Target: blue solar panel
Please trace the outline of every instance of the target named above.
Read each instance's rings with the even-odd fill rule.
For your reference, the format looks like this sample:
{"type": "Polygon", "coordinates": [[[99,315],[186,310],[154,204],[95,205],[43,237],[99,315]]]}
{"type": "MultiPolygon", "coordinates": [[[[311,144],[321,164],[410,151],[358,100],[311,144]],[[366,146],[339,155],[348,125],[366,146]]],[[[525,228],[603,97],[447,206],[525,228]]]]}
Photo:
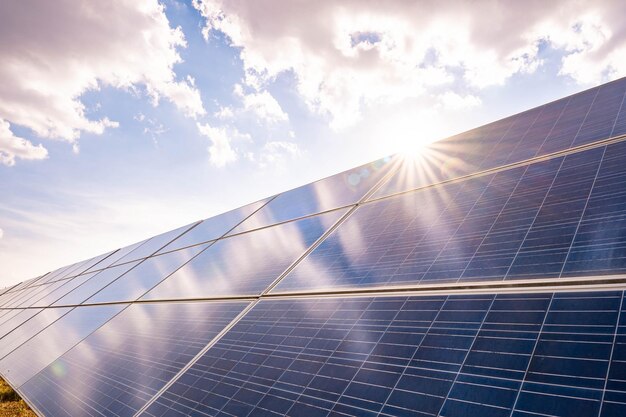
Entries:
{"type": "Polygon", "coordinates": [[[129,252],[129,253],[115,261],[115,265],[151,256],[176,239],[197,225],[197,222],[192,224],[181,227],[171,231],[166,232],[148,239],[129,252]]]}
{"type": "Polygon", "coordinates": [[[53,302],[52,305],[56,306],[69,305],[75,305],[80,304],[105,287],[136,266],[141,261],[137,261],[115,266],[105,269],[93,275],[87,280],[81,283],[71,291],[53,302]]]}
{"type": "Polygon", "coordinates": [[[48,307],[53,303],[57,301],[84,283],[97,273],[96,272],[92,272],[75,277],[64,281],[63,285],[36,301],[31,306],[38,307],[48,307]]]}
{"type": "Polygon", "coordinates": [[[626,193],[620,192],[623,187],[623,164],[619,163],[626,151],[626,143],[618,143],[480,177],[401,195],[361,206],[285,278],[277,286],[274,292],[386,286],[502,279],[551,278],[602,273],[614,273],[626,270],[626,253],[621,222],[626,222],[626,193]]]}
{"type": "Polygon", "coordinates": [[[484,170],[518,162],[616,136],[626,132],[626,108],[622,108],[622,103],[626,96],[626,79],[622,79],[548,104],[432,144],[423,151],[423,156],[416,161],[410,159],[403,161],[397,173],[375,193],[373,197],[379,197],[437,183],[484,170]]]}
{"type": "Polygon", "coordinates": [[[610,147],[607,151],[599,171],[584,214],[579,224],[577,233],[563,270],[563,275],[568,276],[590,274],[611,274],[622,273],[626,271],[626,165],[624,161],[626,157],[626,142],[621,142],[610,147]]]}
{"type": "Polygon", "coordinates": [[[140,297],[171,274],[190,261],[208,247],[207,245],[198,245],[160,255],[151,257],[142,262],[132,269],[87,299],[84,303],[95,303],[129,301],[133,301],[140,297]]]}
{"type": "Polygon", "coordinates": [[[159,251],[160,253],[206,242],[217,239],[221,237],[262,207],[271,199],[266,199],[210,218],[203,221],[176,239],[159,251]]]}
{"type": "Polygon", "coordinates": [[[170,276],[141,298],[143,300],[211,297],[259,295],[295,261],[329,228],[344,214],[344,209],[323,214],[266,228],[250,233],[246,233],[221,239],[170,276]]]}
{"type": "MultiPolygon", "coordinates": [[[[69,308],[58,309],[34,310],[34,314],[28,310],[26,310],[14,319],[6,323],[3,329],[6,333],[2,336],[0,348],[0,359],[3,359],[21,345],[26,342],[52,323],[71,310],[69,308]]],[[[12,375],[4,373],[7,368],[2,367],[2,361],[0,361],[0,371],[7,377],[11,378],[12,375]]]]}
{"type": "Polygon", "coordinates": [[[243,302],[229,303],[200,303],[136,304],[131,306],[103,326],[40,372],[21,387],[21,392],[34,399],[33,403],[42,414],[54,416],[132,416],[212,339],[241,312],[248,303],[243,302]]]}
{"type": "Polygon", "coordinates": [[[387,158],[57,270],[0,291],[0,373],[43,415],[156,416],[492,416],[496,417],[617,416],[626,415],[626,319],[623,314],[626,263],[626,142],[616,140],[626,132],[626,77],[432,144],[416,159],[387,158]],[[613,144],[593,143],[612,137],[613,144]]]}
{"type": "Polygon", "coordinates": [[[8,378],[14,387],[18,387],[47,366],[64,353],[118,313],[126,306],[119,304],[115,305],[52,309],[47,309],[27,322],[30,326],[37,318],[37,326],[33,326],[27,334],[13,335],[27,326],[22,326],[5,337],[12,337],[11,342],[17,340],[19,344],[5,345],[4,338],[0,355],[0,371],[4,377],[8,378]],[[39,318],[45,315],[45,320],[39,318]]]}
{"type": "Polygon", "coordinates": [[[274,198],[265,206],[233,230],[231,234],[238,233],[324,211],[357,203],[365,195],[388,173],[397,167],[397,158],[385,158],[356,168],[280,194],[274,198]]]}
{"type": "Polygon", "coordinates": [[[261,301],[149,407],[142,416],[280,416],[374,415],[449,416],[505,416],[529,413],[558,416],[598,415],[622,294],[618,292],[590,293],[467,295],[422,297],[334,298],[261,301]]]}

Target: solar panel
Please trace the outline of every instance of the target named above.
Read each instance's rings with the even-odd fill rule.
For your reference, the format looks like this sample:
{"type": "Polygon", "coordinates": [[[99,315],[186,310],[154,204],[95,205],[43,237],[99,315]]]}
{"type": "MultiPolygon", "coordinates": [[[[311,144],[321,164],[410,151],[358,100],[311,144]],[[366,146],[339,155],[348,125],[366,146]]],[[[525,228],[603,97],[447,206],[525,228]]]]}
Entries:
{"type": "MultiPolygon", "coordinates": [[[[56,309],[36,310],[35,314],[18,327],[14,327],[2,336],[2,344],[0,348],[0,369],[5,379],[12,383],[20,378],[21,372],[11,372],[12,363],[1,361],[22,345],[65,314],[71,310],[68,308],[56,309]]],[[[29,314],[28,311],[22,314],[29,314]]]]}
{"type": "Polygon", "coordinates": [[[261,301],[154,402],[142,415],[149,416],[260,415],[264,416],[395,415],[489,416],[534,413],[542,415],[597,415],[600,404],[623,292],[585,293],[471,295],[410,297],[329,298],[261,301]]]}
{"type": "Polygon", "coordinates": [[[192,228],[197,224],[197,222],[192,224],[184,226],[174,230],[166,232],[146,240],[126,255],[115,261],[114,265],[144,258],[154,254],[174,240],[179,237],[192,228]]]}
{"type": "Polygon", "coordinates": [[[193,228],[176,239],[159,251],[161,253],[214,240],[220,238],[266,204],[271,199],[265,199],[225,213],[210,218],[203,221],[193,228]]]}
{"type": "Polygon", "coordinates": [[[432,144],[423,151],[424,156],[403,161],[395,176],[377,192],[373,196],[380,197],[440,182],[509,164],[518,163],[525,160],[618,136],[626,132],[626,107],[622,106],[626,91],[626,78],[568,97],[502,120],[432,144]]]}
{"type": "Polygon", "coordinates": [[[235,234],[305,216],[357,203],[363,197],[388,173],[393,171],[396,167],[398,162],[397,158],[384,158],[379,160],[336,175],[318,181],[280,194],[275,197],[261,209],[233,230],[230,234],[235,234]]]}
{"type": "Polygon", "coordinates": [[[51,304],[54,306],[73,305],[80,304],[133,268],[140,263],[138,261],[128,263],[114,266],[96,273],[69,292],[64,295],[51,304]]]}
{"type": "Polygon", "coordinates": [[[245,302],[219,303],[176,303],[138,304],[132,305],[53,362],[21,387],[22,393],[36,399],[33,403],[42,414],[58,416],[100,416],[104,415],[131,416],[141,407],[249,304],[245,302]]]}
{"type": "Polygon", "coordinates": [[[143,300],[189,298],[205,298],[229,296],[244,296],[260,294],[295,261],[344,214],[344,209],[327,213],[262,229],[252,233],[245,233],[219,240],[202,253],[170,276],[141,298],[143,300]]]}
{"type": "Polygon", "coordinates": [[[624,294],[626,287],[626,140],[626,78],[567,97],[432,144],[419,158],[389,157],[43,275],[0,291],[0,373],[42,415],[141,416],[375,416],[620,416],[626,413],[626,330],[624,294]]]}
{"type": "MultiPolygon", "coordinates": [[[[53,309],[47,309],[35,317],[47,314],[54,314],[54,317],[46,317],[46,327],[42,329],[40,322],[36,328],[37,334],[29,333],[27,341],[22,340],[26,337],[20,334],[20,341],[24,342],[7,354],[8,349],[4,343],[0,352],[0,370],[3,376],[7,377],[14,386],[18,387],[35,375],[76,344],[121,311],[126,306],[119,304],[114,305],[53,309]]],[[[27,321],[31,323],[34,319],[27,321]]]]}
{"type": "Polygon", "coordinates": [[[100,290],[84,302],[87,303],[95,303],[129,301],[133,301],[143,295],[168,276],[180,268],[208,247],[207,245],[198,245],[196,246],[187,248],[148,258],[126,273],[100,290]]]}
{"type": "Polygon", "coordinates": [[[367,286],[371,287],[501,279],[553,278],[619,271],[626,255],[620,255],[623,244],[619,237],[622,229],[615,219],[626,215],[626,200],[616,191],[622,187],[621,165],[615,163],[626,150],[626,143],[615,144],[467,180],[422,190],[362,205],[283,280],[279,283],[274,292],[367,286]],[[613,205],[604,204],[608,194],[617,202],[613,205]],[[604,266],[599,253],[604,253],[610,265],[604,266]],[[589,236],[594,244],[585,246],[584,236],[589,236]],[[585,258],[590,260],[585,270],[582,266],[585,258]],[[604,234],[608,235],[606,239],[598,240],[604,234]]]}

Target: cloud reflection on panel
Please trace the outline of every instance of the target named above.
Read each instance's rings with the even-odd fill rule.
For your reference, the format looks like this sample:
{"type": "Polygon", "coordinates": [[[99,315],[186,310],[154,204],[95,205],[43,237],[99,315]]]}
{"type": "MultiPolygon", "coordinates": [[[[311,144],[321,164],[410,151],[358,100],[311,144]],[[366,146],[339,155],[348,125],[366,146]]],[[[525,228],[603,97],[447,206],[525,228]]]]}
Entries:
{"type": "Polygon", "coordinates": [[[217,239],[221,237],[234,227],[251,215],[257,210],[267,203],[268,199],[264,199],[204,220],[200,223],[170,243],[158,252],[161,253],[217,239]]]}
{"type": "Polygon", "coordinates": [[[185,303],[152,303],[132,305],[55,361],[24,385],[22,389],[42,414],[58,416],[99,416],[103,415],[132,416],[161,388],[237,315],[247,306],[248,302],[189,302],[185,303]]]}
{"type": "Polygon", "coordinates": [[[280,194],[260,210],[232,231],[230,234],[238,233],[324,211],[356,203],[365,195],[389,172],[398,165],[398,157],[390,157],[378,160],[295,189],[280,194]]]}
{"type": "Polygon", "coordinates": [[[69,349],[107,321],[123,309],[125,305],[110,305],[104,306],[77,307],[6,356],[0,362],[0,371],[10,379],[13,386],[18,387],[47,366],[69,349]]]}
{"type": "MultiPolygon", "coordinates": [[[[466,183],[465,199],[456,199],[461,187],[458,183],[442,187],[432,188],[360,206],[348,219],[278,284],[273,293],[338,288],[388,286],[417,283],[424,277],[431,265],[455,233],[461,221],[479,194],[466,183]]],[[[484,187],[486,178],[479,178],[475,181],[484,187]]],[[[448,245],[449,250],[455,249],[448,245]]]]}
{"type": "Polygon", "coordinates": [[[344,209],[266,228],[219,240],[140,299],[206,298],[239,295],[259,295],[302,254],[330,227],[347,211],[344,209]]]}

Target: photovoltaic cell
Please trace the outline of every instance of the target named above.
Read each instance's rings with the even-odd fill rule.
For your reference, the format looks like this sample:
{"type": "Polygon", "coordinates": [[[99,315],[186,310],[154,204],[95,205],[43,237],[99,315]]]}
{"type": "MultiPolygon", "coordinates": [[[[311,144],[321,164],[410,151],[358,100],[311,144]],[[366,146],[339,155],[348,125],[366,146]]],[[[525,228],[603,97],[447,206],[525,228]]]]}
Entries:
{"type": "Polygon", "coordinates": [[[359,167],[315,182],[280,194],[274,198],[261,209],[228,234],[234,234],[328,210],[356,203],[378,183],[387,173],[396,168],[398,158],[385,158],[359,167]]]}
{"type": "Polygon", "coordinates": [[[623,298],[617,331],[614,338],[613,347],[609,371],[606,381],[604,394],[600,417],[607,417],[624,415],[626,412],[626,311],[626,303],[623,298]]]}
{"type": "Polygon", "coordinates": [[[330,299],[262,300],[142,414],[148,416],[311,416],[346,415],[476,416],[547,415],[557,416],[598,415],[622,292],[588,293],[464,295],[433,297],[393,297],[330,299]]]}
{"type": "Polygon", "coordinates": [[[270,199],[265,199],[219,215],[205,220],[176,239],[159,251],[161,253],[195,245],[217,239],[225,234],[267,203],[270,199]]]}
{"type": "Polygon", "coordinates": [[[564,98],[490,124],[432,144],[421,151],[423,155],[403,160],[396,174],[373,195],[374,198],[429,185],[508,164],[517,163],[531,158],[565,150],[622,134],[626,132],[626,109],[622,105],[626,91],[626,78],[564,98]]]}
{"type": "Polygon", "coordinates": [[[92,296],[106,286],[139,264],[140,261],[137,261],[111,267],[96,273],[87,280],[83,282],[71,291],[55,301],[52,305],[56,306],[69,305],[75,305],[80,304],[92,296]]]}
{"type": "Polygon", "coordinates": [[[39,332],[24,343],[7,355],[4,346],[1,353],[0,370],[3,376],[8,377],[14,387],[18,387],[47,366],[123,309],[125,305],[120,304],[116,305],[77,307],[64,314],[66,309],[47,309],[37,316],[48,313],[63,316],[39,332]]]}
{"type": "Polygon", "coordinates": [[[45,415],[133,416],[140,409],[148,416],[336,416],[340,415],[528,417],[547,416],[623,416],[626,412],[626,334],[624,293],[590,278],[620,278],[626,271],[626,141],[571,150],[626,133],[625,78],[434,143],[414,159],[390,157],[316,182],[46,274],[0,290],[0,373],[45,415]],[[583,286],[575,292],[537,293],[539,286],[522,293],[445,294],[445,285],[427,296],[321,295],[316,292],[342,290],[352,291],[466,282],[524,280],[554,288],[562,277],[579,277],[583,286]],[[194,300],[238,296],[242,301],[194,300]],[[251,310],[239,317],[252,298],[258,299],[251,310]],[[206,344],[228,327],[216,344],[206,344]],[[333,226],[327,238],[311,248],[333,226]]]}
{"type": "MultiPolygon", "coordinates": [[[[0,371],[4,377],[9,379],[13,383],[19,380],[20,376],[20,372],[12,372],[12,362],[3,362],[4,359],[22,345],[65,314],[70,311],[70,308],[61,308],[59,309],[47,309],[42,311],[38,311],[30,318],[18,327],[15,327],[2,337],[0,348],[0,371]]],[[[25,316],[31,315],[29,311],[24,313],[25,316]]]]}
{"type": "Polygon", "coordinates": [[[0,320],[0,343],[4,344],[7,342],[3,339],[8,333],[17,328],[32,317],[42,311],[41,309],[15,309],[7,312],[0,320]]]}
{"type": "Polygon", "coordinates": [[[179,237],[192,228],[198,223],[196,222],[161,234],[148,239],[122,257],[117,259],[114,263],[114,265],[118,265],[118,264],[147,257],[154,254],[174,240],[179,237]]]}
{"type": "Polygon", "coordinates": [[[332,212],[266,228],[250,233],[229,237],[219,240],[195,258],[174,273],[140,299],[168,299],[217,297],[229,295],[243,296],[260,294],[301,255],[330,227],[344,214],[346,210],[338,210],[332,212]]]}
{"type": "Polygon", "coordinates": [[[626,157],[626,141],[610,146],[606,153],[587,204],[584,215],[579,223],[578,230],[563,270],[563,276],[569,276],[591,274],[597,275],[623,273],[626,269],[626,165],[624,161],[626,157]]]}
{"type": "Polygon", "coordinates": [[[48,294],[40,299],[33,303],[32,306],[37,307],[48,307],[53,303],[59,300],[79,286],[88,280],[96,274],[95,272],[85,274],[66,280],[63,285],[48,294]]]}
{"type": "Polygon", "coordinates": [[[38,410],[46,415],[61,416],[132,416],[212,339],[239,314],[248,303],[244,302],[226,303],[200,303],[134,304],[121,313],[51,364],[22,386],[21,391],[31,399],[38,410]]]}
{"type": "Polygon", "coordinates": [[[134,301],[184,265],[208,247],[207,245],[198,245],[156,256],[150,257],[131,270],[96,293],[91,297],[85,301],[86,304],[93,303],[116,302],[125,301],[134,301]]]}
{"type": "Polygon", "coordinates": [[[626,252],[620,219],[626,216],[626,194],[620,191],[623,187],[623,164],[617,163],[626,151],[626,143],[618,143],[476,178],[393,197],[361,206],[286,277],[278,284],[273,292],[316,290],[335,288],[370,287],[484,280],[551,278],[623,271],[622,265],[626,266],[626,252]]]}

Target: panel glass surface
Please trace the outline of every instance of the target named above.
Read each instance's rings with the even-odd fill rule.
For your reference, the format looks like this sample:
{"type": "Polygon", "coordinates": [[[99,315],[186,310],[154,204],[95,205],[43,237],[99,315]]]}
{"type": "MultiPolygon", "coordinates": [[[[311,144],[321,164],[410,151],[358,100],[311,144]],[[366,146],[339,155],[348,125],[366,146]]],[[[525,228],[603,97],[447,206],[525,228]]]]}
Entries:
{"type": "Polygon", "coordinates": [[[108,258],[118,251],[111,251],[101,255],[91,258],[78,264],[76,268],[74,268],[70,271],[66,272],[55,277],[47,280],[44,282],[52,282],[57,281],[61,279],[66,279],[84,273],[88,270],[92,269],[90,270],[101,268],[108,266],[107,261],[111,262],[108,258]]]}
{"type": "MultiPolygon", "coordinates": [[[[610,162],[609,156],[618,157],[624,144],[609,145],[605,154],[602,147],[488,175],[402,195],[361,206],[286,277],[277,286],[273,292],[313,290],[321,290],[326,288],[428,284],[447,282],[561,277],[561,270],[573,261],[568,256],[603,156],[610,162]]],[[[601,269],[601,264],[594,264],[595,272],[601,269]]],[[[612,177],[614,185],[623,182],[612,177]]],[[[598,232],[600,226],[594,226],[593,231],[598,232]]]]}
{"type": "Polygon", "coordinates": [[[31,399],[39,411],[51,416],[133,416],[138,410],[247,306],[247,302],[223,303],[219,302],[197,303],[138,304],[132,305],[51,364],[21,387],[21,392],[31,399]]]}
{"type": "MultiPolygon", "coordinates": [[[[68,312],[71,308],[61,308],[57,309],[48,309],[41,311],[35,310],[36,314],[19,326],[10,331],[2,337],[0,345],[0,359],[4,359],[8,355],[21,345],[26,342],[68,312]]],[[[10,372],[10,363],[5,366],[2,365],[2,361],[0,360],[0,371],[6,377],[10,378],[12,382],[20,376],[15,376],[10,372]]],[[[25,312],[24,315],[28,316],[31,313],[25,312]]]]}
{"type": "Polygon", "coordinates": [[[166,299],[215,297],[229,295],[249,295],[260,294],[347,211],[338,210],[332,212],[270,227],[219,240],[144,296],[141,299],[166,299]]]}
{"type": "Polygon", "coordinates": [[[275,300],[263,300],[231,329],[142,414],[153,417],[251,415],[276,416],[380,415],[443,416],[506,416],[539,415],[566,416],[598,414],[616,326],[622,292],[590,293],[469,295],[417,297],[275,300]]]}
{"type": "Polygon", "coordinates": [[[626,91],[626,78],[617,81],[570,96],[507,118],[431,144],[423,149],[414,158],[404,158],[400,168],[395,175],[374,194],[375,198],[432,184],[508,164],[517,163],[531,158],[565,150],[622,134],[626,131],[626,116],[622,115],[626,110],[621,107],[626,91]]]}
{"type": "Polygon", "coordinates": [[[32,306],[41,307],[48,307],[53,303],[59,300],[63,297],[88,280],[96,274],[96,272],[81,275],[64,281],[62,285],[43,297],[32,304],[32,306]]]}
{"type": "Polygon", "coordinates": [[[626,142],[621,142],[608,147],[586,207],[584,215],[577,229],[577,233],[563,269],[563,276],[616,274],[626,272],[626,162],[626,142]]]}
{"type": "Polygon", "coordinates": [[[0,344],[5,342],[1,339],[14,329],[18,327],[35,315],[42,311],[41,309],[16,309],[9,311],[4,315],[0,319],[0,344]]]}
{"type": "Polygon", "coordinates": [[[368,192],[389,172],[397,167],[397,158],[385,158],[350,170],[280,194],[273,199],[257,212],[228,234],[234,234],[324,211],[356,203],[368,192]]]}
{"type": "Polygon", "coordinates": [[[95,274],[90,279],[86,280],[64,296],[53,303],[54,306],[67,305],[75,305],[80,304],[92,296],[106,286],[136,266],[141,261],[136,261],[116,266],[110,267],[95,274]]]}
{"type": "Polygon", "coordinates": [[[242,207],[207,219],[179,237],[159,251],[159,253],[170,251],[205,242],[219,238],[228,232],[269,201],[269,199],[265,199],[242,207]]]}
{"type": "Polygon", "coordinates": [[[4,307],[11,308],[21,308],[28,307],[32,305],[36,302],[65,284],[67,281],[61,280],[62,281],[57,281],[47,284],[41,284],[43,285],[28,288],[29,292],[23,297],[18,300],[13,301],[4,307]]]}
{"type": "Polygon", "coordinates": [[[108,285],[84,302],[87,303],[95,303],[125,301],[133,301],[143,295],[152,288],[208,247],[207,245],[198,245],[196,246],[148,258],[130,271],[108,285]]]}
{"type": "MultiPolygon", "coordinates": [[[[18,387],[35,375],[127,306],[121,304],[117,305],[76,307],[49,326],[42,330],[6,356],[4,345],[1,353],[3,357],[0,361],[0,372],[11,380],[14,387],[18,387]]],[[[47,309],[39,314],[53,313],[57,310],[67,310],[63,309],[47,309]]]]}
{"type": "Polygon", "coordinates": [[[600,417],[608,417],[626,415],[626,300],[622,299],[621,313],[619,319],[618,329],[615,335],[614,343],[609,372],[606,382],[606,386],[604,394],[600,417]]]}
{"type": "Polygon", "coordinates": [[[120,258],[113,263],[115,265],[122,263],[147,257],[152,255],[196,225],[196,222],[161,234],[148,239],[124,256],[120,258]]]}

